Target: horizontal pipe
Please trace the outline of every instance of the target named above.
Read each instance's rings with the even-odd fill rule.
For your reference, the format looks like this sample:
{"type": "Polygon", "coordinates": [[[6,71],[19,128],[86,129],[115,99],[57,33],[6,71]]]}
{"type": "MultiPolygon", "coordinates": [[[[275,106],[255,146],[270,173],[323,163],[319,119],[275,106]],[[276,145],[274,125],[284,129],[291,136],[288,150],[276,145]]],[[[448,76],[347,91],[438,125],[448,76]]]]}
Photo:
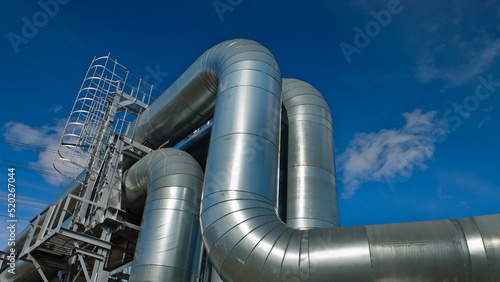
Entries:
{"type": "Polygon", "coordinates": [[[301,230],[289,227],[279,221],[269,202],[255,195],[241,192],[233,193],[226,190],[224,193],[231,196],[215,199],[220,203],[206,208],[204,203],[213,201],[215,194],[203,200],[202,227],[207,223],[207,219],[215,214],[220,214],[203,231],[203,238],[215,268],[221,275],[224,281],[499,281],[500,241],[498,234],[500,227],[500,215],[493,215],[455,220],[449,220],[366,226],[301,230]],[[219,235],[213,240],[214,231],[219,235]]]}
{"type": "MultiPolygon", "coordinates": [[[[135,123],[135,130],[132,137],[135,141],[145,144],[153,148],[157,148],[163,144],[173,146],[190,133],[208,121],[213,115],[217,94],[225,91],[234,92],[233,87],[238,86],[232,82],[239,81],[242,88],[249,92],[259,92],[256,88],[256,81],[270,73],[277,74],[278,66],[274,58],[263,46],[251,40],[237,39],[223,42],[209,49],[201,56],[156,100],[138,117],[135,123]]],[[[271,85],[265,86],[275,88],[280,85],[281,80],[274,80],[271,85]]],[[[261,91],[266,91],[264,87],[261,91]]]]}
{"type": "Polygon", "coordinates": [[[198,268],[201,245],[201,237],[198,219],[203,177],[203,172],[199,164],[188,154],[178,149],[169,148],[158,150],[147,155],[131,167],[124,175],[124,194],[129,202],[143,202],[140,200],[146,198],[143,216],[136,247],[131,272],[130,281],[195,281],[198,277],[198,268]]]}

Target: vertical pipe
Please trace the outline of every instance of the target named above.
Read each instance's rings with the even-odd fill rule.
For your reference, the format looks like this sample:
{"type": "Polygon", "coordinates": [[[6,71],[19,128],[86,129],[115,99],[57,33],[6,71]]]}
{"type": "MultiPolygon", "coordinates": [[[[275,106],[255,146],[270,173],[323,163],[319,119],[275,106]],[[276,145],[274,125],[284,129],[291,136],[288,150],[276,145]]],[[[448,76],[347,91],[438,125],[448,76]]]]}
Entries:
{"type": "Polygon", "coordinates": [[[290,227],[299,228],[320,228],[335,227],[339,225],[339,213],[336,186],[333,138],[333,123],[329,107],[320,92],[307,83],[296,79],[283,79],[283,101],[288,117],[288,146],[287,217],[286,222],[290,227]]]}
{"type": "Polygon", "coordinates": [[[125,195],[129,202],[138,201],[145,196],[146,201],[131,272],[130,281],[196,281],[201,244],[201,237],[198,218],[203,178],[203,172],[197,162],[188,154],[177,149],[168,148],[159,150],[149,154],[131,167],[124,176],[125,195]]]}
{"type": "MultiPolygon", "coordinates": [[[[279,218],[277,208],[278,167],[280,154],[281,80],[279,68],[273,56],[267,49],[255,42],[246,40],[233,40],[219,44],[206,52],[149,108],[138,119],[135,141],[156,147],[168,140],[177,140],[209,118],[215,106],[215,114],[203,191],[200,218],[204,244],[215,269],[225,281],[280,281],[284,280],[341,281],[500,281],[499,263],[500,259],[500,214],[465,219],[337,228],[319,228],[303,230],[285,225],[279,218]]],[[[145,196],[146,203],[139,241],[135,256],[131,281],[167,281],[179,279],[195,279],[197,260],[190,254],[199,254],[196,215],[202,175],[199,165],[181,153],[170,155],[162,150],[147,156],[127,172],[125,178],[125,195],[130,204],[145,196]],[[190,244],[188,255],[175,246],[190,244]]],[[[313,143],[305,140],[297,148],[296,167],[307,166],[306,173],[296,172],[296,178],[305,181],[311,176],[330,187],[328,177],[309,171],[309,158],[316,160],[313,143]]],[[[335,224],[334,220],[315,220],[322,215],[306,216],[302,212],[289,218],[300,228],[310,228],[309,222],[335,224]]],[[[328,128],[325,117],[316,118],[313,110],[304,116],[309,123],[298,122],[296,132],[317,123],[328,128]]],[[[309,103],[300,102],[298,109],[305,109],[309,103]]],[[[307,192],[298,192],[297,197],[308,197],[307,192]]],[[[314,94],[302,98],[317,100],[314,94]]],[[[302,115],[291,115],[293,120],[302,115]]],[[[295,138],[304,138],[301,133],[295,138]]]]}
{"type": "MultiPolygon", "coordinates": [[[[477,277],[478,281],[499,281],[497,267],[488,266],[499,260],[500,237],[491,236],[500,230],[500,215],[460,220],[461,228],[449,220],[371,226],[319,228],[302,230],[285,225],[279,218],[276,207],[276,193],[279,152],[277,132],[269,129],[279,128],[281,104],[272,99],[275,89],[269,89],[267,95],[252,95],[252,100],[247,100],[246,93],[235,91],[234,95],[220,94],[217,101],[204,184],[200,218],[204,243],[213,265],[224,281],[426,281],[472,281],[467,277],[477,277]],[[473,222],[483,222],[482,226],[473,222]]],[[[314,154],[315,147],[305,146],[304,161],[314,154]]]]}

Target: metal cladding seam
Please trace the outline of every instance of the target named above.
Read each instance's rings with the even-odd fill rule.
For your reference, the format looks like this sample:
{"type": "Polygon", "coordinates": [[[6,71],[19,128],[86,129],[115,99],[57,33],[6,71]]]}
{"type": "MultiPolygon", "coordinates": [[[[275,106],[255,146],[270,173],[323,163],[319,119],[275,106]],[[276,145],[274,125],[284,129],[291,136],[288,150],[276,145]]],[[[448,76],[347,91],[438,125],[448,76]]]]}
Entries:
{"type": "MultiPolygon", "coordinates": [[[[278,168],[279,167],[282,81],[278,65],[269,50],[254,41],[237,39],[221,43],[208,50],[161,96],[137,119],[133,140],[156,148],[168,141],[173,145],[210,118],[215,109],[202,197],[200,219],[203,241],[211,262],[224,281],[500,281],[500,214],[454,220],[302,230],[288,226],[279,219],[277,210],[278,168]]],[[[193,279],[193,267],[182,265],[186,261],[196,266],[197,260],[174,256],[166,257],[160,254],[177,250],[162,243],[168,230],[188,229],[182,235],[196,233],[190,221],[187,225],[173,216],[167,223],[154,207],[181,207],[163,212],[180,214],[182,210],[195,210],[195,201],[185,201],[180,199],[193,199],[160,188],[161,178],[146,175],[163,175],[169,164],[155,161],[158,153],[152,153],[139,162],[137,167],[126,173],[126,194],[130,203],[146,195],[144,184],[151,192],[147,200],[138,246],[132,275],[144,280],[167,281],[170,274],[162,272],[172,264],[180,267],[169,270],[190,274],[184,279],[193,279]],[[163,266],[156,263],[164,259],[163,266]]],[[[306,160],[313,155],[313,149],[306,145],[301,152],[306,160]]],[[[186,173],[190,170],[187,166],[176,172],[186,173]]],[[[195,237],[177,239],[198,242],[195,237]]]]}
{"type": "MultiPolygon", "coordinates": [[[[203,241],[213,265],[224,281],[295,281],[299,280],[318,281],[498,281],[500,277],[498,263],[500,256],[500,238],[496,235],[500,228],[500,215],[494,215],[464,219],[368,226],[299,230],[286,225],[278,218],[276,190],[279,153],[279,133],[281,103],[276,103],[281,93],[280,89],[268,88],[260,95],[252,95],[252,100],[246,99],[245,92],[231,91],[219,92],[216,107],[206,169],[200,218],[203,241]]],[[[262,77],[263,83],[278,79],[268,74],[268,78],[262,77]]],[[[302,154],[309,155],[310,148],[302,154]]]]}
{"type": "Polygon", "coordinates": [[[450,221],[441,221],[353,227],[298,230],[287,226],[279,220],[276,209],[281,107],[281,78],[278,65],[269,51],[255,42],[246,40],[225,41],[207,51],[150,108],[137,124],[143,124],[134,136],[134,140],[159,146],[166,140],[176,140],[176,131],[168,129],[169,124],[178,128],[190,128],[182,132],[193,130],[210,117],[201,115],[203,103],[207,114],[216,107],[206,170],[200,219],[204,242],[213,265],[225,281],[280,281],[284,280],[339,281],[473,281],[500,280],[498,264],[500,253],[500,244],[496,234],[500,228],[499,216],[495,215],[450,221]],[[200,108],[191,112],[195,100],[200,108]],[[183,114],[176,114],[175,107],[183,107],[187,109],[177,109],[183,114]]]}
{"type": "Polygon", "coordinates": [[[174,145],[210,119],[213,115],[217,94],[225,91],[234,92],[233,86],[248,93],[257,93],[279,88],[281,81],[278,64],[272,55],[266,48],[254,41],[242,39],[236,39],[223,42],[209,49],[201,56],[151,105],[137,118],[134,132],[132,138],[139,143],[144,143],[156,149],[163,144],[174,145]],[[262,77],[267,77],[267,73],[280,78],[263,85],[254,84],[262,77]]]}
{"type": "Polygon", "coordinates": [[[197,271],[201,245],[201,239],[200,228],[198,220],[203,178],[203,172],[199,164],[189,154],[177,149],[169,148],[155,151],[142,158],[127,171],[124,176],[124,183],[125,195],[129,202],[142,202],[141,199],[146,198],[143,215],[131,272],[130,281],[196,281],[198,275],[197,271]]]}
{"type": "MultiPolygon", "coordinates": [[[[226,92],[226,100],[233,91],[246,92],[246,100],[252,100],[251,95],[261,95],[271,89],[281,89],[281,79],[277,62],[267,49],[255,41],[242,39],[236,39],[223,42],[209,49],[152,104],[135,120],[135,129],[131,136],[137,142],[156,148],[166,143],[172,146],[210,119],[213,115],[218,93],[226,92]],[[262,85],[260,77],[267,77],[267,74],[272,74],[275,78],[262,85]]],[[[128,201],[124,199],[123,207],[140,213],[142,206],[142,201],[128,201]]],[[[239,102],[239,107],[232,110],[241,109],[243,113],[249,109],[239,102]]],[[[256,110],[265,104],[254,105],[252,110],[256,110]]],[[[274,103],[278,105],[279,94],[277,94],[274,103]]],[[[131,200],[133,191],[128,191],[131,200]]],[[[262,118],[269,118],[263,114],[262,118]]],[[[5,271],[2,275],[9,275],[5,271]]],[[[240,100],[242,95],[237,96],[240,100]]]]}
{"type": "Polygon", "coordinates": [[[286,222],[288,226],[301,229],[334,227],[339,226],[339,213],[336,186],[333,138],[333,123],[331,113],[328,105],[319,91],[306,82],[295,79],[283,79],[283,86],[282,97],[288,118],[288,132],[287,197],[287,214],[286,222]]]}

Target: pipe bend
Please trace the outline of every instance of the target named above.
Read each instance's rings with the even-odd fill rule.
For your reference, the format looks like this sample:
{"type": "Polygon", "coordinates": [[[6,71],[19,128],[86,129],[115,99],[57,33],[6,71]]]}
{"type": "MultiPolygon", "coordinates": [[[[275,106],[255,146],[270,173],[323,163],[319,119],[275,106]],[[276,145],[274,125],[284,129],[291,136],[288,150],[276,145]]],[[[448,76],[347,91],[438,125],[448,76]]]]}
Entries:
{"type": "Polygon", "coordinates": [[[297,79],[283,79],[283,102],[288,118],[288,139],[287,190],[287,216],[286,223],[290,226],[296,228],[318,228],[335,227],[339,225],[339,214],[336,183],[332,116],[328,105],[320,92],[308,83],[297,79]]]}
{"type": "Polygon", "coordinates": [[[298,171],[292,178],[311,183],[298,185],[297,197],[307,196],[317,189],[330,198],[334,187],[333,126],[328,105],[313,87],[297,80],[282,80],[278,64],[270,51],[255,41],[236,39],[218,44],[207,51],[150,106],[136,119],[133,140],[157,148],[168,141],[173,145],[214,116],[205,177],[200,166],[188,154],[176,149],[162,149],[149,154],[130,168],[124,175],[124,207],[141,214],[141,199],[146,201],[130,281],[187,281],[196,279],[201,236],[214,268],[227,281],[500,281],[500,214],[465,219],[350,227],[319,228],[304,230],[298,228],[323,227],[323,221],[336,226],[335,205],[324,209],[314,205],[315,198],[290,219],[291,227],[280,220],[277,211],[278,170],[279,165],[282,97],[296,132],[301,132],[297,153],[287,169],[298,171]],[[306,139],[307,132],[318,138],[306,139]],[[302,216],[309,213],[314,214],[314,218],[302,216]]]}
{"type": "MultiPolygon", "coordinates": [[[[279,219],[276,207],[276,197],[279,151],[275,138],[247,130],[251,124],[265,132],[279,136],[279,129],[281,103],[273,103],[277,89],[267,87],[269,94],[253,92],[252,100],[246,100],[244,91],[237,91],[227,98],[219,94],[216,107],[205,175],[200,217],[203,241],[213,267],[225,281],[450,281],[500,281],[500,275],[496,269],[488,266],[499,261],[500,239],[492,234],[500,230],[500,215],[494,215],[456,222],[448,220],[367,226],[322,228],[303,230],[288,226],[279,219]],[[239,118],[235,114],[235,109],[241,110],[239,118]],[[243,107],[260,105],[250,110],[243,107]],[[278,118],[267,118],[271,113],[278,118]]],[[[331,133],[331,119],[328,109],[312,88],[306,85],[301,85],[310,95],[292,95],[284,102],[303,101],[289,109],[292,114],[304,114],[294,120],[312,122],[331,133]]],[[[315,146],[301,146],[303,155],[294,159],[304,165],[318,166],[334,175],[331,157],[327,164],[312,158],[315,146]]],[[[284,93],[299,87],[300,81],[284,82],[284,93]]],[[[309,189],[320,188],[321,180],[309,185],[309,189]]],[[[327,140],[325,146],[333,149],[333,138],[327,140]]],[[[310,209],[317,210],[317,206],[311,205],[310,209]]]]}
{"type": "Polygon", "coordinates": [[[203,54],[152,104],[136,119],[133,139],[138,142],[146,144],[153,148],[157,148],[168,140],[170,144],[174,145],[183,138],[209,120],[213,116],[217,97],[220,99],[221,93],[227,92],[224,99],[228,99],[235,91],[245,91],[250,92],[255,88],[259,88],[263,91],[272,91],[276,99],[280,99],[281,79],[279,67],[272,53],[266,48],[255,41],[244,39],[235,39],[223,42],[212,47],[203,54]]]}
{"type": "Polygon", "coordinates": [[[445,220],[349,227],[321,228],[302,230],[288,226],[280,220],[270,201],[250,191],[226,190],[203,197],[201,219],[203,240],[213,266],[224,281],[437,281],[499,281],[500,273],[497,266],[500,261],[500,239],[497,234],[500,229],[500,214],[457,220],[445,220]]]}
{"type": "Polygon", "coordinates": [[[144,211],[132,267],[130,281],[195,281],[198,275],[197,270],[199,256],[201,245],[201,237],[199,225],[199,208],[202,190],[203,172],[200,165],[188,154],[178,149],[168,148],[152,152],[133,165],[124,175],[124,186],[125,196],[129,203],[141,203],[145,197],[144,211]]]}

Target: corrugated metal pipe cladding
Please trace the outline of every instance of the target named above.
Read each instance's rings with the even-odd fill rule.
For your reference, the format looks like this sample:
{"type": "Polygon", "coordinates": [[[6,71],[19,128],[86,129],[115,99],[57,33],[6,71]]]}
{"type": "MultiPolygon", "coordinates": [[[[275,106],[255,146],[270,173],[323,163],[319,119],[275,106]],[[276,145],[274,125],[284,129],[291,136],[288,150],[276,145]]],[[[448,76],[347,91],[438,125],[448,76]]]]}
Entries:
{"type": "MultiPolygon", "coordinates": [[[[156,150],[141,159],[124,173],[122,207],[136,214],[143,214],[129,281],[198,281],[201,275],[204,281],[219,274],[223,281],[340,281],[381,281],[500,282],[500,214],[460,219],[350,227],[339,227],[339,211],[337,198],[332,115],[322,94],[309,84],[295,79],[282,79],[278,64],[270,51],[255,41],[236,39],[223,42],[206,51],[151,105],[136,119],[132,139],[153,149],[174,146],[213,117],[208,153],[204,172],[196,160],[186,152],[172,148],[156,150]],[[279,218],[278,206],[286,204],[286,223],[279,218]],[[280,173],[282,182],[281,193],[286,192],[286,201],[278,201],[280,173]],[[202,264],[206,266],[203,273],[199,273],[202,264]]],[[[35,268],[30,265],[19,269],[26,273],[13,277],[3,271],[0,281],[26,281],[38,276],[35,268]]],[[[205,132],[202,149],[204,154],[209,134],[205,132]]],[[[77,192],[80,187],[76,186],[61,196],[77,192]]],[[[185,149],[198,146],[193,138],[185,149]]],[[[50,278],[55,280],[56,268],[50,278]]],[[[26,239],[27,231],[20,238],[26,239]]]]}
{"type": "Polygon", "coordinates": [[[130,281],[196,281],[200,249],[200,230],[198,218],[203,179],[203,172],[199,164],[188,154],[177,149],[168,148],[159,150],[149,154],[131,167],[124,176],[125,194],[129,202],[142,202],[146,198],[143,215],[132,267],[130,281]]]}
{"type": "MultiPolygon", "coordinates": [[[[278,68],[272,70],[267,67],[243,73],[233,73],[220,76],[217,102],[206,170],[200,219],[204,244],[213,265],[224,281],[458,281],[500,281],[500,245],[498,235],[500,228],[500,216],[492,215],[456,220],[448,220],[382,225],[304,230],[308,225],[296,229],[285,224],[277,217],[276,194],[279,153],[279,131],[281,114],[281,80],[278,68]]],[[[253,59],[266,61],[270,65],[277,66],[267,48],[256,54],[251,52],[241,55],[253,59]]],[[[303,155],[309,155],[314,148],[307,148],[303,155]]],[[[230,60],[230,55],[218,56],[230,60]]]]}
{"type": "Polygon", "coordinates": [[[333,134],[333,122],[329,107],[327,103],[319,91],[307,83],[296,79],[283,79],[283,102],[288,118],[288,150],[287,179],[287,214],[286,223],[291,227],[304,229],[309,228],[339,227],[339,214],[336,185],[334,157],[333,134]]]}

